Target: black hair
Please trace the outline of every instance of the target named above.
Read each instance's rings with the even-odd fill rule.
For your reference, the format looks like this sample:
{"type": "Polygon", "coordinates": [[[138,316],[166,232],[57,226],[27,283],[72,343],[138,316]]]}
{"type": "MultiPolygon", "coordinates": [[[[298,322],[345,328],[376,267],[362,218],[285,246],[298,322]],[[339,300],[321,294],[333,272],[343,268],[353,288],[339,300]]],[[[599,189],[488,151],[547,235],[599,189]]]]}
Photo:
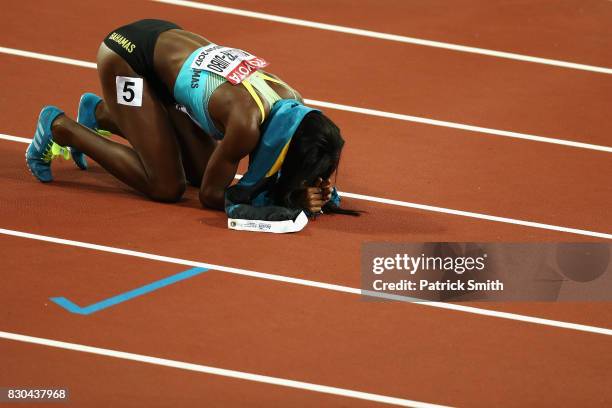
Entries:
{"type": "MultiPolygon", "coordinates": [[[[319,177],[326,181],[337,170],[344,142],[339,129],[329,118],[319,112],[314,111],[308,113],[297,128],[291,141],[284,161],[280,171],[280,176],[274,188],[273,196],[277,204],[291,208],[296,208],[300,205],[295,202],[295,193],[309,186],[313,186],[319,177]]],[[[360,211],[344,209],[329,201],[322,208],[323,213],[336,213],[356,216],[360,215],[360,211]]]]}

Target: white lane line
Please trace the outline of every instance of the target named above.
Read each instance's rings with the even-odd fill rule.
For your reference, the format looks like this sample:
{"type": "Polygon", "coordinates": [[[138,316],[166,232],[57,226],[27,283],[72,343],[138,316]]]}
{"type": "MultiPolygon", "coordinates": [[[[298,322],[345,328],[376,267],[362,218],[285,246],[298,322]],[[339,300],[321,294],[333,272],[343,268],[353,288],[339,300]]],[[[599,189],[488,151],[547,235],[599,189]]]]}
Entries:
{"type": "Polygon", "coordinates": [[[214,12],[270,21],[286,24],[342,33],[410,44],[432,47],[467,53],[477,54],[501,58],[534,63],[607,74],[612,74],[611,68],[583,64],[506,52],[448,43],[373,31],[311,21],[269,14],[190,1],[180,0],[152,0],[152,1],[214,12]]]}
{"type": "Polygon", "coordinates": [[[547,137],[489,128],[470,125],[453,122],[432,119],[415,116],[394,113],[333,103],[308,99],[304,99],[305,103],[315,106],[367,115],[418,123],[436,126],[463,130],[480,133],[533,141],[566,146],[612,153],[612,147],[547,137]]]}
{"type": "Polygon", "coordinates": [[[15,136],[4,134],[0,134],[0,139],[17,142],[21,143],[28,144],[32,142],[32,138],[27,138],[15,136]]]}
{"type": "Polygon", "coordinates": [[[425,408],[440,408],[445,406],[417,401],[346,389],[335,387],[292,380],[281,378],[244,372],[173,360],[126,352],[43,338],[30,336],[14,333],[0,331],[0,338],[16,341],[75,351],[156,365],[238,379],[321,393],[406,407],[425,408]]]}
{"type": "MultiPolygon", "coordinates": [[[[392,119],[463,130],[480,133],[526,140],[592,150],[607,152],[612,152],[612,147],[567,140],[496,129],[445,121],[383,111],[309,99],[305,99],[305,103],[315,106],[361,114],[392,119]]],[[[33,52],[3,47],[0,47],[0,53],[30,58],[95,69],[96,65],[95,63],[33,52]]]]}
{"type": "MultiPolygon", "coordinates": [[[[0,234],[29,239],[117,254],[194,267],[199,267],[229,273],[256,278],[333,291],[356,295],[384,297],[379,294],[374,295],[369,292],[356,288],[316,281],[248,270],[165,256],[90,243],[7,229],[0,228],[0,234]]],[[[392,295],[383,295],[390,299],[403,301],[419,305],[479,315],[523,322],[579,331],[612,336],[612,329],[522,315],[449,303],[426,301],[428,302],[419,301],[415,302],[414,298],[392,295]]]]}
{"type": "MultiPolygon", "coordinates": [[[[528,227],[581,235],[612,240],[612,234],[568,227],[523,220],[497,216],[473,212],[415,203],[372,196],[339,191],[340,196],[360,200],[417,209],[426,211],[490,221],[518,225],[528,227]]],[[[25,143],[30,143],[31,139],[8,135],[0,134],[0,139],[25,143]]],[[[242,177],[237,174],[237,178],[242,177]]]]}
{"type": "Polygon", "coordinates": [[[535,222],[478,213],[428,205],[421,204],[402,201],[346,192],[338,192],[341,196],[355,199],[417,209],[427,211],[446,214],[473,218],[490,221],[517,225],[561,232],[588,236],[612,240],[612,234],[560,226],[535,222]]]}
{"type": "Polygon", "coordinates": [[[96,63],[79,60],[75,59],[56,56],[23,50],[4,47],[0,47],[0,53],[3,53],[11,55],[42,60],[64,64],[96,69],[97,67],[96,63]]]}

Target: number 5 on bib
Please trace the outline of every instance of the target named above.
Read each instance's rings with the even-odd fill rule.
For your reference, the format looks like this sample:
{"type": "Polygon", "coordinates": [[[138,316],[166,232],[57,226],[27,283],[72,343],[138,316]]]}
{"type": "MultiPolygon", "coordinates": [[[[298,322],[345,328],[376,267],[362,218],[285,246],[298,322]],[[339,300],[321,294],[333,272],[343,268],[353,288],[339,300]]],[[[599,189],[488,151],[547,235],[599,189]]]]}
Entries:
{"type": "Polygon", "coordinates": [[[142,106],[143,80],[142,78],[137,78],[118,76],[117,75],[116,79],[117,103],[122,105],[135,106],[139,107],[142,106]]]}

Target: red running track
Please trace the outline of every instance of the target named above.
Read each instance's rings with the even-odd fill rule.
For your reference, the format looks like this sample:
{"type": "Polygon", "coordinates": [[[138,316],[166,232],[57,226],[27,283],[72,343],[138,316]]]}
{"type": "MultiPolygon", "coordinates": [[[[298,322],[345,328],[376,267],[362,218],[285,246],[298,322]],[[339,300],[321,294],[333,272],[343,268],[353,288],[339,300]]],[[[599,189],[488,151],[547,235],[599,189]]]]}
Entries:
{"type": "MultiPolygon", "coordinates": [[[[83,306],[179,272],[187,267],[1,235],[4,258],[0,330],[17,333],[438,404],[458,406],[606,406],[612,402],[610,337],[410,304],[367,302],[357,296],[213,271],[86,317],[71,314],[47,300],[62,295],[83,306]]],[[[610,123],[605,102],[612,89],[610,76],[351,36],[143,1],[90,3],[63,0],[14,3],[6,7],[1,46],[91,61],[102,37],[115,26],[142,17],[164,17],[217,41],[244,47],[272,60],[274,71],[299,89],[307,98],[592,143],[609,145],[610,123]],[[387,81],[384,66],[365,65],[352,54],[393,56],[407,73],[387,81]],[[344,63],[321,65],[315,57],[323,53],[344,63]],[[42,21],[34,30],[22,21],[42,21]],[[95,14],[96,25],[85,22],[95,14]]],[[[55,183],[42,186],[27,173],[23,161],[24,144],[0,140],[0,186],[0,228],[4,228],[359,288],[359,255],[362,241],[548,241],[588,240],[576,235],[347,199],[347,204],[369,212],[359,220],[324,216],[298,235],[286,236],[255,235],[226,230],[224,214],[201,210],[192,189],[178,206],[151,203],[130,191],[96,166],[84,173],[67,163],[54,163],[55,183]]],[[[609,153],[499,137],[329,110],[348,140],[339,180],[341,190],[603,232],[612,231],[609,153]]],[[[605,51],[610,9],[594,3],[567,2],[556,20],[544,5],[519,8],[521,3],[507,3],[502,19],[493,7],[472,1],[453,10],[438,3],[404,5],[362,2],[350,9],[339,3],[321,5],[320,15],[294,2],[265,3],[258,11],[520,53],[609,66],[605,51]],[[516,21],[532,22],[518,31],[516,21]]],[[[2,340],[0,353],[7,368],[0,375],[0,386],[63,385],[71,388],[71,406],[371,406],[371,402],[2,340]]],[[[0,54],[2,68],[0,110],[5,113],[2,133],[30,138],[39,106],[52,102],[72,113],[82,91],[100,91],[94,70],[0,54]]],[[[610,303],[512,303],[475,306],[603,327],[612,327],[610,303]]],[[[251,2],[225,2],[217,4],[253,9],[251,2]]]]}

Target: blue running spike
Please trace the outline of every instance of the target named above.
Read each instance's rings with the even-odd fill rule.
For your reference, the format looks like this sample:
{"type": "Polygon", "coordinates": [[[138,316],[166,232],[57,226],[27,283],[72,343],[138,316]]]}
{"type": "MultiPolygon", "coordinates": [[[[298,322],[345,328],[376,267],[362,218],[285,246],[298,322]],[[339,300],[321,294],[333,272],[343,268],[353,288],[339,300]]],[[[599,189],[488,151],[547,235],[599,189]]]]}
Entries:
{"type": "Polygon", "coordinates": [[[54,152],[52,152],[54,143],[51,130],[51,125],[56,118],[65,112],[53,106],[45,106],[40,112],[36,129],[33,139],[26,150],[26,163],[32,174],[40,181],[45,183],[53,180],[50,167],[54,152]]]}

